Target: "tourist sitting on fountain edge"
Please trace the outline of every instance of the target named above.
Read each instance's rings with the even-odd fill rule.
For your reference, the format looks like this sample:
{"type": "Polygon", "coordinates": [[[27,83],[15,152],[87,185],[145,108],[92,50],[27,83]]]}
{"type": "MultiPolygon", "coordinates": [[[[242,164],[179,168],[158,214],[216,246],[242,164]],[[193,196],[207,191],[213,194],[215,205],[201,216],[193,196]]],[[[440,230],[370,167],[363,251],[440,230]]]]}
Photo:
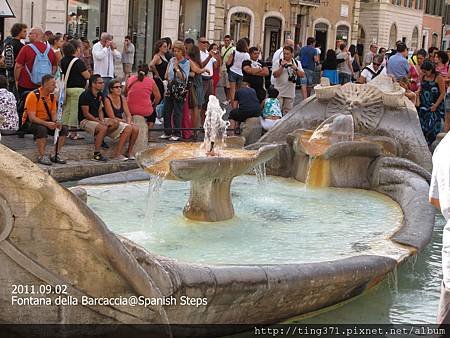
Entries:
{"type": "Polygon", "coordinates": [[[260,106],[258,98],[256,92],[253,88],[250,88],[248,82],[242,82],[241,88],[237,91],[235,95],[235,99],[233,102],[233,110],[229,113],[230,127],[235,130],[235,135],[240,134],[239,126],[241,122],[245,122],[249,118],[256,117],[260,117],[260,106]]]}

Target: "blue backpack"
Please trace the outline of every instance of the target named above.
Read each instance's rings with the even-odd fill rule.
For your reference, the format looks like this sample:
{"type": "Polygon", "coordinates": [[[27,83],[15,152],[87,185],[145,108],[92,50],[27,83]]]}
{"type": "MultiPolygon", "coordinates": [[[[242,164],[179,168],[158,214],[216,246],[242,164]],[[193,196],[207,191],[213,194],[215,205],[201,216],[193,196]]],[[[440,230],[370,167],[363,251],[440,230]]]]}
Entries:
{"type": "Polygon", "coordinates": [[[45,52],[41,53],[36,46],[32,42],[28,46],[33,49],[36,54],[31,72],[25,64],[26,70],[30,76],[31,82],[36,85],[40,85],[43,76],[52,73],[52,65],[48,56],[50,50],[50,46],[48,43],[45,52]]]}

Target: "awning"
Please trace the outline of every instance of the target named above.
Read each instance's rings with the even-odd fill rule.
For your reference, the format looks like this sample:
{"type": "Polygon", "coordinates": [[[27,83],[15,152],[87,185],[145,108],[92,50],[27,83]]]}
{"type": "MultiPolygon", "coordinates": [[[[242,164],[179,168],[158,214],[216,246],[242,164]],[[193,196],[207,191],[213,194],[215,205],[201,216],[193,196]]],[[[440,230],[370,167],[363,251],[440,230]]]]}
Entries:
{"type": "Polygon", "coordinates": [[[8,0],[0,0],[0,18],[14,18],[15,16],[12,10],[10,4],[9,6],[8,0]]]}

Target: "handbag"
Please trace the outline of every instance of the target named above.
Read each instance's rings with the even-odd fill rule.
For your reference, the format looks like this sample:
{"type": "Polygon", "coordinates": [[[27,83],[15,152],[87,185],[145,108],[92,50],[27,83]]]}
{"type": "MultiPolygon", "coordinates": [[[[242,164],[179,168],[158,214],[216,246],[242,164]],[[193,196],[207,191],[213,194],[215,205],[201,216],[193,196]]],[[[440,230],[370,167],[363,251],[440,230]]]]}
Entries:
{"type": "Polygon", "coordinates": [[[175,101],[181,102],[185,99],[189,89],[189,84],[187,80],[186,82],[186,77],[183,70],[180,68],[181,71],[184,78],[184,81],[180,82],[176,80],[176,77],[168,83],[167,92],[166,96],[172,97],[175,101]]]}
{"type": "Polygon", "coordinates": [[[63,104],[67,103],[66,102],[67,92],[67,84],[70,74],[72,67],[74,64],[78,59],[77,57],[74,57],[69,64],[67,70],[65,74],[60,77],[62,78],[60,78],[62,86],[60,87],[62,99],[63,104]]]}

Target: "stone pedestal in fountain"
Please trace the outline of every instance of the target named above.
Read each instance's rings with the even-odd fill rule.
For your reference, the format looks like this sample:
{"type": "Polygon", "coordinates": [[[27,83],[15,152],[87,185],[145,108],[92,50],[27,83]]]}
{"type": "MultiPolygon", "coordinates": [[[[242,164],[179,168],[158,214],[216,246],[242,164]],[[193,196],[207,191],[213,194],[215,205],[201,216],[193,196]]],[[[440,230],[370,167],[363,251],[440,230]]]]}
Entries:
{"type": "Polygon", "coordinates": [[[247,173],[254,167],[271,159],[276,153],[278,145],[268,145],[256,150],[232,149],[223,149],[218,156],[207,156],[199,149],[199,145],[195,143],[179,143],[175,144],[156,145],[137,155],[137,161],[142,168],[151,174],[163,176],[167,179],[191,181],[190,197],[184,209],[184,215],[191,220],[214,222],[231,219],[234,215],[230,189],[231,183],[234,177],[247,173]]]}

